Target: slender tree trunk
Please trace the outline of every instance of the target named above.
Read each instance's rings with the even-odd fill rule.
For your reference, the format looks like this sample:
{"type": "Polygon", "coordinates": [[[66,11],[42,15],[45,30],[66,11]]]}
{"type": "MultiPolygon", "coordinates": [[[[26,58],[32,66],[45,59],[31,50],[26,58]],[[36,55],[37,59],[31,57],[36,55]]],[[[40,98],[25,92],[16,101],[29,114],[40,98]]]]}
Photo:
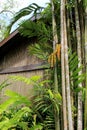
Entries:
{"type": "Polygon", "coordinates": [[[86,4],[85,13],[85,58],[86,72],[86,88],[85,101],[85,105],[84,118],[84,129],[86,130],[87,128],[87,6],[86,4]]]}
{"type": "Polygon", "coordinates": [[[63,101],[62,99],[63,103],[63,118],[64,126],[64,130],[67,130],[68,129],[67,124],[67,116],[66,103],[66,96],[65,83],[65,68],[64,55],[64,40],[65,42],[64,37],[64,2],[65,1],[61,0],[61,11],[60,9],[61,15],[61,68],[62,72],[61,70],[62,80],[62,95],[63,101]]]}
{"type": "Polygon", "coordinates": [[[69,72],[69,68],[68,55],[68,48],[67,35],[66,22],[66,13],[65,8],[66,0],[64,0],[64,43],[65,43],[64,47],[65,55],[64,54],[65,58],[65,75],[66,73],[65,77],[66,81],[66,85],[67,99],[67,104],[68,114],[68,118],[69,130],[73,130],[73,126],[72,117],[71,104],[70,91],[70,81],[69,72]]]}
{"type": "MultiPolygon", "coordinates": [[[[58,42],[58,38],[57,34],[56,23],[54,13],[54,5],[53,0],[51,0],[52,6],[52,20],[53,34],[53,49],[55,52],[56,46],[56,45],[58,42]]],[[[57,92],[58,92],[58,83],[57,70],[57,63],[55,63],[54,70],[54,86],[55,84],[54,88],[55,86],[54,91],[57,92]]],[[[55,109],[55,130],[60,130],[59,116],[59,114],[55,109]]]]}
{"type": "MultiPolygon", "coordinates": [[[[71,9],[70,8],[70,12],[68,9],[67,16],[67,32],[68,38],[67,36],[68,40],[68,43],[69,49],[71,52],[70,53],[72,54],[72,50],[71,39],[70,30],[71,32],[70,23],[70,18],[69,17],[71,9]]],[[[71,95],[71,106],[74,106],[74,95],[72,90],[71,95]]],[[[74,88],[74,84],[72,79],[70,82],[70,84],[72,87],[73,90],[74,88]]],[[[71,70],[70,73],[70,77],[72,77],[73,72],[71,70]]],[[[74,120],[72,120],[73,122],[73,127],[74,125],[74,120]]],[[[74,114],[74,113],[73,112],[73,114],[74,114]]]]}
{"type": "MultiPolygon", "coordinates": [[[[81,38],[80,25],[78,12],[77,1],[78,0],[76,0],[75,5],[75,14],[76,24],[76,28],[77,42],[77,49],[79,64],[78,62],[78,66],[79,68],[82,64],[82,60],[81,51],[81,38]]],[[[82,116],[82,91],[78,92],[78,113],[77,117],[78,115],[77,119],[78,117],[77,122],[77,130],[82,130],[82,124],[83,126],[82,121],[83,123],[82,116]]],[[[82,74],[82,70],[77,74],[80,75],[82,74]]],[[[79,86],[80,87],[82,88],[82,83],[80,83],[79,86]]]]}
{"type": "Polygon", "coordinates": [[[70,34],[70,20],[69,16],[69,12],[68,10],[67,17],[67,28],[68,40],[68,44],[70,51],[72,49],[71,44],[71,42],[70,37],[71,39],[70,34]]]}

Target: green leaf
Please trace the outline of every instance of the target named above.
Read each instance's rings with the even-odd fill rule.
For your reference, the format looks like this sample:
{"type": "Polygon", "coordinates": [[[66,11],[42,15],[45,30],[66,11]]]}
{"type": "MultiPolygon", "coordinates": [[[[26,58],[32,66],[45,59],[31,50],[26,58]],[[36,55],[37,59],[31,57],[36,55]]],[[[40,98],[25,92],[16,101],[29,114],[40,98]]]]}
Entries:
{"type": "Polygon", "coordinates": [[[48,93],[50,97],[50,99],[53,99],[54,97],[54,95],[50,89],[48,89],[48,93]]]}
{"type": "Polygon", "coordinates": [[[31,104],[31,103],[28,99],[28,98],[21,95],[17,93],[10,90],[7,90],[5,94],[5,95],[11,97],[8,99],[0,105],[0,113],[2,113],[8,109],[11,105],[14,105],[15,106],[24,104],[28,106],[32,105],[31,104]]]}
{"type": "Polygon", "coordinates": [[[42,77],[40,76],[33,76],[29,78],[21,76],[10,76],[10,79],[13,79],[15,81],[21,81],[27,84],[27,85],[32,84],[37,81],[42,77]]]}
{"type": "Polygon", "coordinates": [[[0,85],[0,91],[4,88],[10,85],[11,84],[6,82],[9,80],[7,80],[3,81],[0,85]]]}
{"type": "Polygon", "coordinates": [[[8,130],[9,128],[16,127],[18,124],[22,126],[20,127],[25,127],[25,124],[27,129],[27,124],[23,123],[20,123],[20,120],[25,113],[27,112],[31,113],[32,112],[30,108],[28,107],[22,107],[24,108],[20,108],[22,109],[20,110],[16,113],[15,114],[12,118],[6,121],[4,121],[0,122],[0,129],[4,130],[8,130]]]}
{"type": "Polygon", "coordinates": [[[32,130],[42,130],[43,128],[44,127],[40,124],[38,124],[29,129],[32,130]]]}

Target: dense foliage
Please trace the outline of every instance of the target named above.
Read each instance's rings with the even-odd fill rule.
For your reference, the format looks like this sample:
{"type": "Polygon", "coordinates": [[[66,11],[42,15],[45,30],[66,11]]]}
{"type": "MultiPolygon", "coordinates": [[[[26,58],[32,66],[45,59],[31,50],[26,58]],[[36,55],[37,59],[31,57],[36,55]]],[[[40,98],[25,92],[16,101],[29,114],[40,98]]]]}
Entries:
{"type": "MultiPolygon", "coordinates": [[[[52,129],[59,130],[86,130],[87,128],[87,108],[86,110],[87,104],[87,64],[86,66],[87,58],[87,31],[87,18],[85,17],[87,14],[87,5],[85,0],[66,0],[68,1],[62,0],[51,0],[47,8],[44,9],[36,4],[29,5],[29,6],[21,10],[16,14],[8,28],[8,32],[9,32],[13,24],[19,19],[23,16],[29,15],[33,12],[35,19],[34,21],[28,20],[29,21],[24,21],[20,24],[19,29],[20,34],[25,37],[32,38],[36,38],[36,44],[31,43],[31,47],[28,49],[31,54],[36,56],[42,60],[46,62],[49,69],[45,73],[45,78],[42,82],[38,82],[38,77],[37,80],[28,79],[24,77],[18,76],[20,77],[13,77],[13,79],[23,81],[28,84],[33,83],[34,88],[35,88],[34,92],[35,92],[34,98],[32,98],[32,105],[29,105],[27,109],[26,104],[16,113],[17,115],[10,118],[9,123],[11,122],[10,126],[21,129],[29,128],[35,130],[43,129],[44,130],[54,130],[52,129]],[[28,115],[26,121],[24,120],[23,115],[28,111],[28,115]],[[18,115],[18,122],[14,121],[15,125],[13,124],[13,120],[18,115]],[[28,123],[31,122],[31,125],[28,123]],[[18,125],[19,122],[19,127],[18,125]]],[[[3,120],[1,120],[1,128],[3,125],[3,120]]],[[[7,111],[7,106],[5,107],[3,110],[7,111]]],[[[4,111],[1,110],[2,116],[4,111]]],[[[5,126],[10,128],[8,124],[5,126]]],[[[17,103],[12,101],[15,105],[17,103]]],[[[0,106],[3,107],[3,104],[0,106]]]]}

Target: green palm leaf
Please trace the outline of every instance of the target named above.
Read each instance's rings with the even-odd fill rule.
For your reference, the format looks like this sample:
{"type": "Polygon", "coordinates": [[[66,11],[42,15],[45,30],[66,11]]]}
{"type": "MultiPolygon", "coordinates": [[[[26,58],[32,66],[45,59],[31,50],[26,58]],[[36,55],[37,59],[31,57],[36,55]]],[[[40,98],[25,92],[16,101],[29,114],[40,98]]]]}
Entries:
{"type": "Polygon", "coordinates": [[[14,18],[12,18],[11,22],[7,28],[7,34],[9,34],[12,26],[13,26],[13,24],[17,22],[19,19],[23,17],[31,14],[32,12],[34,16],[35,14],[35,17],[37,13],[40,13],[43,8],[44,7],[41,7],[34,3],[32,3],[32,4],[22,9],[18,12],[16,13],[14,18]]]}

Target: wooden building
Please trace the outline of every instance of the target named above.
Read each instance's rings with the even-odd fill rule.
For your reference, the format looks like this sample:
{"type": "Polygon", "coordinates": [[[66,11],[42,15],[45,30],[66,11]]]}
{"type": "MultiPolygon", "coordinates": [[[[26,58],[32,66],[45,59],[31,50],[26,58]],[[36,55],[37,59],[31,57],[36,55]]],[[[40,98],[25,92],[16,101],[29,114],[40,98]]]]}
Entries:
{"type": "MultiPolygon", "coordinates": [[[[31,40],[23,37],[19,34],[18,30],[17,30],[15,31],[11,34],[10,35],[10,36],[1,42],[0,43],[0,83],[7,79],[11,75],[19,75],[24,76],[29,78],[30,77],[34,75],[39,75],[43,76],[44,70],[42,69],[44,68],[40,66],[44,63],[37,58],[33,56],[30,56],[28,51],[27,50],[28,46],[30,46],[32,41],[32,38],[31,40]]],[[[3,95],[4,90],[6,89],[10,89],[14,91],[18,92],[24,95],[32,95],[32,87],[30,84],[29,86],[24,84],[23,82],[11,82],[13,83],[9,85],[9,86],[5,88],[1,94],[3,95]]]]}

